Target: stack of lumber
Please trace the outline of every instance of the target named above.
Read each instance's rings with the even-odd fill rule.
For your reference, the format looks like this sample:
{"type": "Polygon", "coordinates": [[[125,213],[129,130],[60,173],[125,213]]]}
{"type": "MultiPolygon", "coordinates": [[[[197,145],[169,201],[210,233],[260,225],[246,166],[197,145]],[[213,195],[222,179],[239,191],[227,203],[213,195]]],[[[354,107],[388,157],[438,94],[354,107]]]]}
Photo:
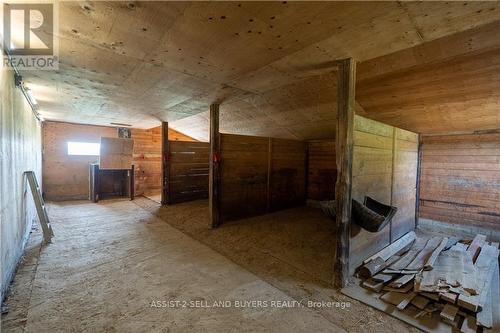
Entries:
{"type": "Polygon", "coordinates": [[[492,310],[492,300],[496,295],[493,291],[494,281],[499,275],[498,265],[499,243],[487,243],[485,235],[478,235],[471,241],[461,240],[457,238],[437,237],[417,237],[412,231],[366,260],[358,270],[358,275],[362,280],[363,287],[380,294],[379,298],[402,311],[411,306],[419,309],[415,317],[430,316],[439,312],[439,318],[462,332],[489,331],[499,315],[492,310]]]}

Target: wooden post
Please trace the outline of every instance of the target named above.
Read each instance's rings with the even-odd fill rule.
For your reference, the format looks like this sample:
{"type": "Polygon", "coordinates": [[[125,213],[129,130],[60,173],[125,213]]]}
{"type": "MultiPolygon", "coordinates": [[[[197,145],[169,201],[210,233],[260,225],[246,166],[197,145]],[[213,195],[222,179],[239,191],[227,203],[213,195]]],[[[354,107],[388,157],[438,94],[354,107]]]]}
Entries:
{"type": "Polygon", "coordinates": [[[169,151],[168,126],[168,122],[162,122],[162,181],[161,204],[164,205],[168,205],[170,202],[170,187],[169,174],[170,170],[169,151]]]}
{"type": "Polygon", "coordinates": [[[219,116],[219,104],[210,104],[210,150],[209,173],[209,214],[211,227],[215,228],[219,226],[221,222],[220,201],[220,178],[221,168],[220,164],[221,160],[220,149],[219,116]]]}
{"type": "Polygon", "coordinates": [[[131,169],[129,171],[129,177],[130,195],[130,200],[134,200],[135,194],[135,166],[133,165],[131,165],[131,169]]]}
{"type": "Polygon", "coordinates": [[[355,108],[355,81],[356,65],[354,59],[350,58],[338,61],[338,89],[337,100],[338,106],[337,115],[336,138],[336,151],[337,179],[335,191],[336,211],[336,235],[337,247],[334,277],[334,283],[336,287],[341,288],[347,285],[349,276],[349,253],[351,213],[352,160],[353,158],[353,132],[355,108]]]}
{"type": "Polygon", "coordinates": [[[309,196],[309,144],[310,143],[306,142],[306,146],[305,163],[304,172],[305,186],[303,202],[306,206],[307,204],[307,200],[309,196]]]}
{"type": "Polygon", "coordinates": [[[415,228],[417,228],[419,221],[420,198],[420,192],[421,184],[420,186],[421,175],[421,171],[422,149],[422,136],[420,133],[418,136],[418,142],[417,163],[417,168],[416,187],[416,191],[415,212],[415,228]]]}
{"type": "Polygon", "coordinates": [[[97,164],[90,164],[90,200],[95,203],[97,203],[99,198],[98,199],[99,193],[99,165],[97,164]]]}
{"type": "MultiPolygon", "coordinates": [[[[390,205],[393,206],[393,197],[395,190],[394,185],[395,187],[395,167],[396,163],[397,143],[397,134],[396,127],[393,127],[392,136],[392,152],[391,173],[391,192],[390,205]]],[[[392,224],[393,220],[392,218],[389,222],[389,244],[392,244],[393,240],[393,226],[392,224]]]]}
{"type": "Polygon", "coordinates": [[[268,214],[271,210],[271,199],[272,201],[271,194],[271,184],[272,164],[272,145],[273,145],[271,136],[268,139],[268,154],[267,159],[268,157],[267,170],[267,174],[266,195],[266,211],[268,214]]]}

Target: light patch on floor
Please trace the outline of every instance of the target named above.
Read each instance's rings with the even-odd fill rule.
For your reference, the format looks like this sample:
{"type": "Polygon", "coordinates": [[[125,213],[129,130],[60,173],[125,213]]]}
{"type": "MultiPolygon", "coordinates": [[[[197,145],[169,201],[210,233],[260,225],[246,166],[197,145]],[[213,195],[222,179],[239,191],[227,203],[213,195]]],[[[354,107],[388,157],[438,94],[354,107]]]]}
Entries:
{"type": "Polygon", "coordinates": [[[161,193],[156,194],[156,193],[152,194],[146,194],[143,196],[159,204],[161,203],[161,193]]]}
{"type": "MultiPolygon", "coordinates": [[[[75,202],[49,205],[49,212],[56,237],[51,245],[42,248],[36,270],[26,318],[9,322],[8,316],[2,320],[2,332],[18,331],[24,327],[27,332],[83,332],[100,332],[235,331],[325,331],[341,332],[341,328],[324,318],[317,312],[305,307],[288,309],[270,308],[159,308],[151,307],[151,301],[195,301],[212,303],[217,300],[272,300],[281,301],[294,299],[204,245],[180,232],[129,201],[103,200],[98,204],[75,202]]],[[[15,279],[21,279],[24,272],[20,271],[15,279]]]]}
{"type": "Polygon", "coordinates": [[[302,302],[349,302],[351,306],[343,310],[319,306],[315,309],[325,318],[349,332],[385,333],[390,332],[418,332],[420,331],[398,320],[348,297],[332,288],[333,260],[335,253],[335,236],[332,222],[320,210],[307,207],[299,207],[223,224],[217,229],[209,229],[208,200],[201,200],[168,206],[161,206],[150,200],[139,198],[134,202],[183,232],[220,253],[295,299],[302,302]]]}
{"type": "Polygon", "coordinates": [[[190,332],[194,331],[215,332],[244,331],[259,332],[385,332],[394,331],[415,332],[419,331],[399,321],[339,293],[329,283],[334,244],[328,240],[333,237],[330,221],[317,210],[302,207],[226,224],[216,230],[208,228],[208,202],[204,200],[164,207],[149,199],[139,197],[134,200],[103,200],[96,204],[83,201],[49,204],[49,210],[56,236],[53,244],[42,248],[39,260],[37,255],[41,239],[39,230],[32,235],[26,263],[20,266],[7,302],[11,312],[2,317],[2,332],[51,332],[55,331],[88,332],[190,332]],[[209,302],[216,300],[271,301],[295,301],[306,306],[286,309],[273,307],[261,308],[155,308],[150,305],[153,300],[162,301],[171,300],[209,302]],[[350,307],[344,309],[318,305],[308,307],[309,302],[349,302],[350,307]]]}

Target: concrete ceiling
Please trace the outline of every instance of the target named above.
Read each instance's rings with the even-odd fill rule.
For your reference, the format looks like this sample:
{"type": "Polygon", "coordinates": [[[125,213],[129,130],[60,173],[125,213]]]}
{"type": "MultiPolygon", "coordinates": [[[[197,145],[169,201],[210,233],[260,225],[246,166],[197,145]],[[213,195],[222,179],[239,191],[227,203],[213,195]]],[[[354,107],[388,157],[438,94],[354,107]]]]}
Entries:
{"type": "Polygon", "coordinates": [[[43,117],[47,119],[104,125],[124,123],[143,128],[157,126],[160,120],[168,121],[173,128],[193,137],[206,140],[208,136],[208,107],[211,102],[221,101],[221,132],[305,139],[332,137],[334,133],[336,83],[333,60],[351,56],[360,62],[357,99],[362,113],[371,118],[423,133],[499,128],[498,98],[494,88],[500,78],[497,53],[491,50],[498,46],[500,2],[197,2],[60,2],[60,71],[24,72],[25,79],[39,101],[43,117]],[[482,54],[478,70],[475,56],[482,54]],[[467,122],[475,114],[479,117],[479,121],[467,122]],[[474,39],[468,35],[470,31],[475,31],[474,39]],[[482,37],[486,32],[490,37],[487,41],[482,37]],[[452,112],[460,112],[460,117],[454,117],[452,112]]]}

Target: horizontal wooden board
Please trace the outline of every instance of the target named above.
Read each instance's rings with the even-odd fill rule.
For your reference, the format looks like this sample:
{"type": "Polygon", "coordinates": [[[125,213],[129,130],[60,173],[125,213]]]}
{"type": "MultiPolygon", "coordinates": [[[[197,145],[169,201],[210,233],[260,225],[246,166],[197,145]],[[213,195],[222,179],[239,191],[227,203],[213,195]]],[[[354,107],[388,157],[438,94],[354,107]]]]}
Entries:
{"type": "Polygon", "coordinates": [[[336,168],[335,141],[331,140],[326,141],[312,141],[308,143],[307,164],[308,175],[307,176],[307,198],[314,200],[331,200],[335,198],[336,168]]]}
{"type": "Polygon", "coordinates": [[[500,156],[500,152],[499,149],[493,148],[471,148],[457,149],[447,148],[445,149],[423,149],[422,152],[423,157],[439,155],[437,156],[500,156]]]}
{"type": "Polygon", "coordinates": [[[452,135],[444,136],[425,136],[422,140],[422,165],[419,215],[429,219],[451,223],[499,229],[500,225],[500,133],[452,135]]]}
{"type": "Polygon", "coordinates": [[[304,204],[306,197],[306,152],[307,146],[305,142],[292,140],[276,139],[271,139],[270,174],[269,202],[270,210],[273,211],[304,204]]]}
{"type": "Polygon", "coordinates": [[[169,161],[170,165],[169,172],[169,203],[177,203],[201,199],[208,198],[209,180],[209,144],[205,142],[179,141],[169,141],[169,161]]]}
{"type": "Polygon", "coordinates": [[[488,162],[478,162],[476,157],[476,161],[466,162],[452,162],[454,161],[446,162],[440,162],[429,160],[422,161],[421,166],[422,170],[431,169],[456,170],[466,170],[489,171],[496,171],[496,172],[500,171],[500,160],[494,163],[488,162]]]}
{"type": "Polygon", "coordinates": [[[356,142],[356,146],[361,147],[367,147],[383,149],[388,150],[392,150],[393,141],[392,137],[388,137],[370,133],[358,131],[354,131],[354,141],[356,142]]]}
{"type": "Polygon", "coordinates": [[[384,137],[391,137],[392,139],[393,133],[393,127],[384,124],[370,119],[355,115],[354,130],[357,131],[369,133],[384,137]]]}
{"type": "Polygon", "coordinates": [[[231,220],[265,213],[269,211],[281,209],[305,203],[306,165],[306,143],[299,141],[262,137],[221,134],[221,208],[223,220],[231,220]]]}
{"type": "Polygon", "coordinates": [[[268,156],[269,152],[269,138],[225,134],[221,134],[221,154],[222,158],[221,169],[221,211],[223,220],[232,220],[248,216],[262,214],[267,211],[268,156]]]}
{"type": "Polygon", "coordinates": [[[353,224],[351,228],[350,257],[350,271],[353,272],[363,260],[372,255],[403,235],[415,228],[415,207],[418,141],[418,134],[393,127],[358,116],[356,116],[355,123],[352,171],[352,197],[362,203],[365,196],[369,196],[385,204],[396,206],[398,210],[391,223],[379,232],[371,233],[353,224]]]}

